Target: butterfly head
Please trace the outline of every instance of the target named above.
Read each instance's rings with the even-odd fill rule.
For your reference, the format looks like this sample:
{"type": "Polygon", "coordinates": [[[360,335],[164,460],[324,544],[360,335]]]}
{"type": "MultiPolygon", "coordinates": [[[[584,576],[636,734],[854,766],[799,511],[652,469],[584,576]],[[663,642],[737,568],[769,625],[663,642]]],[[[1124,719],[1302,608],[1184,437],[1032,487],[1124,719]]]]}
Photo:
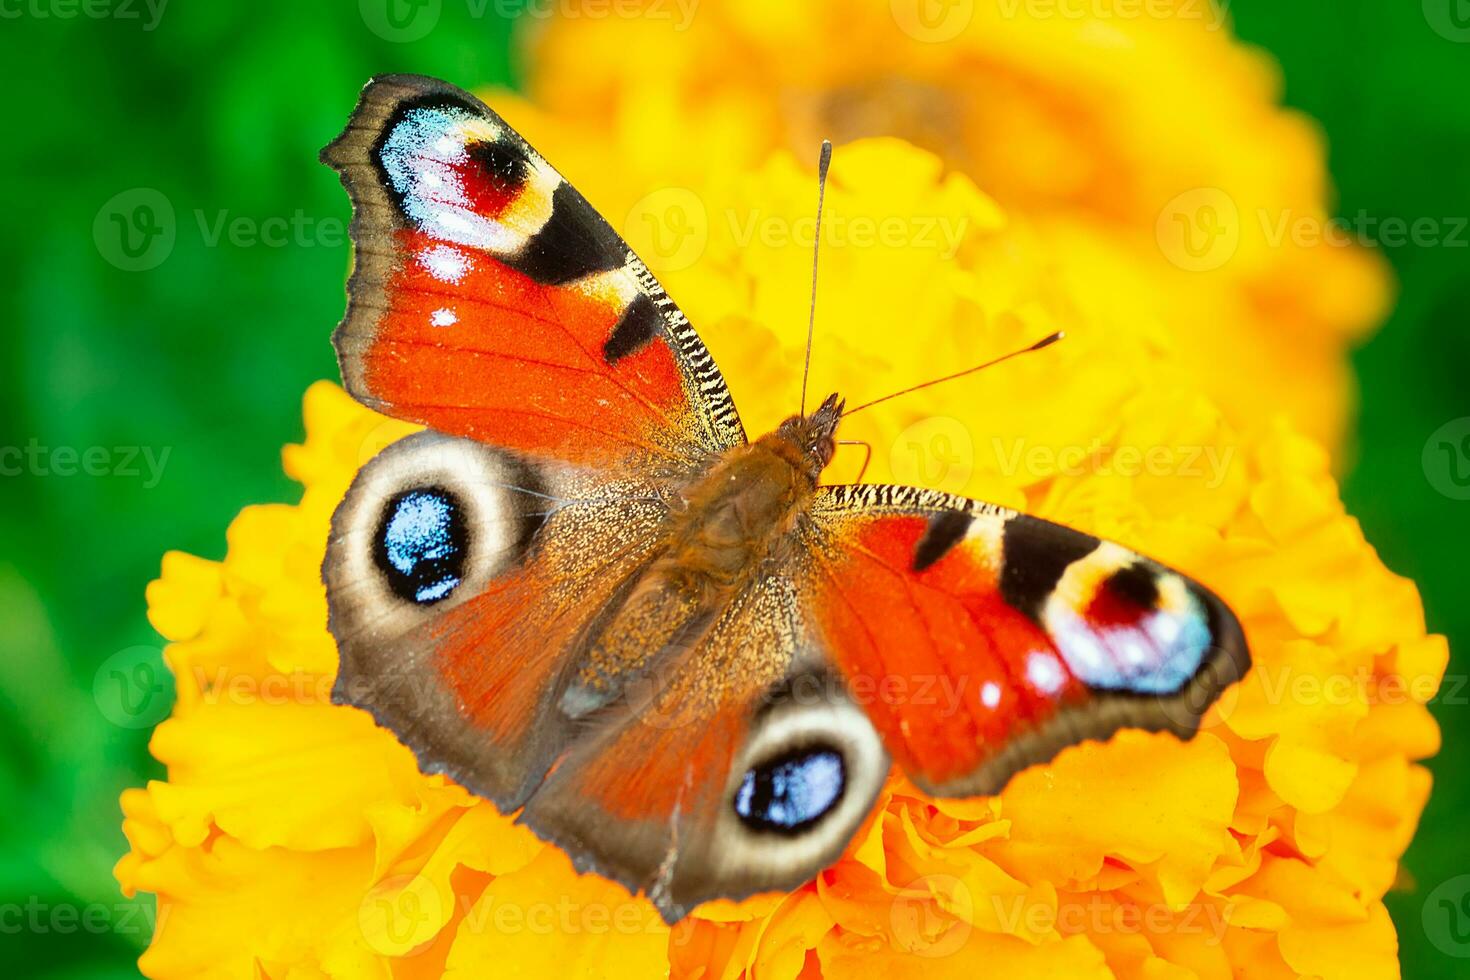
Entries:
{"type": "Polygon", "coordinates": [[[825,399],[818,409],[808,415],[795,415],[783,422],[778,430],[778,435],[798,449],[808,466],[813,481],[831,461],[836,447],[834,435],[843,414],[845,403],[835,392],[825,399]]]}

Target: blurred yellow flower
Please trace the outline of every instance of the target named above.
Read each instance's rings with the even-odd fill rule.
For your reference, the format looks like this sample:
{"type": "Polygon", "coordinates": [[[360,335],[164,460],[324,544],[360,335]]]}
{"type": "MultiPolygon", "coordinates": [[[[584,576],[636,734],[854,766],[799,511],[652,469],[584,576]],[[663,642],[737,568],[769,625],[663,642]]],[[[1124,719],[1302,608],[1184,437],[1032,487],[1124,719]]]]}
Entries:
{"type": "MultiPolygon", "coordinates": [[[[298,977],[924,977],[1396,977],[1396,936],[1382,904],[1430,787],[1419,760],[1437,750],[1438,731],[1425,708],[1446,664],[1444,640],[1426,635],[1416,588],[1385,569],[1339,501],[1326,452],[1279,421],[1242,436],[1157,343],[1116,327],[1117,306],[1093,296],[1089,252],[1053,252],[1054,242],[929,153],[892,138],[843,146],[833,166],[819,312],[834,328],[818,339],[814,386],[866,398],[1067,325],[1066,343],[974,378],[930,389],[853,419],[843,433],[875,444],[872,478],[906,479],[985,497],[1109,536],[1196,575],[1228,600],[1247,627],[1257,668],[1212,711],[1194,741],[1134,732],[1078,747],[1017,777],[998,798],[932,800],[896,774],[842,860],[795,893],[708,904],[670,930],[647,902],[595,876],[576,876],[567,857],[442,777],[420,775],[410,753],[360,711],[328,703],[335,663],[319,572],[331,514],[359,466],[412,427],[377,416],[325,382],[306,393],[306,441],[285,451],[285,470],[306,487],[299,504],[248,507],[231,526],[222,564],[170,552],[147,598],[180,692],[172,718],[160,724],[151,747],[169,775],[122,796],[129,850],[115,870],[125,890],[157,894],[159,930],[140,964],[147,976],[298,977]],[[915,215],[963,232],[919,246],[915,215]]],[[[799,376],[788,351],[804,328],[812,174],[782,152],[743,173],[729,167],[719,197],[745,225],[708,221],[695,258],[674,248],[648,256],[715,352],[753,432],[793,409],[799,376]]],[[[590,167],[597,142],[531,128],[552,158],[590,167]]],[[[860,460],[849,452],[834,461],[833,480],[851,478],[860,460]]]]}
{"type": "MultiPolygon", "coordinates": [[[[1092,285],[1118,306],[1111,330],[1170,345],[1184,378],[1201,386],[1238,426],[1254,430],[1280,412],[1336,452],[1351,424],[1354,391],[1347,349],[1384,318],[1390,292],[1386,264],[1360,244],[1360,235],[1329,222],[1333,207],[1320,134],[1307,118],[1280,108],[1280,73],[1269,58],[1234,41],[1222,6],[1207,0],[1001,0],[994,2],[911,0],[705,0],[695,5],[639,0],[606,8],[572,1],[536,33],[529,82],[533,97],[562,124],[576,120],[599,140],[601,161],[570,176],[594,183],[611,157],[624,190],[706,186],[712,170],[759,165],[773,148],[814,157],[818,143],[892,134],[934,151],[1014,214],[1025,215],[1057,254],[1084,253],[1098,273],[1092,285]]],[[[712,212],[724,209],[716,185],[701,193],[712,212]]],[[[902,200],[904,173],[887,177],[894,200],[902,200]]]]}

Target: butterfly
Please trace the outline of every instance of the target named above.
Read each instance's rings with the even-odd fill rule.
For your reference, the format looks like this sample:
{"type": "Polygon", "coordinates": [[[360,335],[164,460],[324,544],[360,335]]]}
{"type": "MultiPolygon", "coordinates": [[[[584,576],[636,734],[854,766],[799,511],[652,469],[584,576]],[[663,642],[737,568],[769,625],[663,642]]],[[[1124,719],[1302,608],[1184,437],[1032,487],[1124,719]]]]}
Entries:
{"type": "Polygon", "coordinates": [[[424,773],[444,773],[567,852],[579,871],[594,871],[648,896],[671,924],[703,901],[799,887],[837,859],[872,809],[893,763],[928,794],[954,797],[996,794],[1016,772],[1125,726],[1193,735],[1205,710],[1250,664],[1241,625],[1222,601],[1198,583],[1118,545],[1029,515],[934,490],[888,485],[823,485],[846,404],[837,395],[750,441],[717,366],[689,321],[611,225],[500,117],[468,92],[427,77],[388,74],[369,81],[342,134],[322,152],[352,198],[354,257],[345,316],[333,337],[346,390],[367,407],[426,428],[387,447],[361,469],[334,515],[322,573],[340,662],[333,700],[364,709],[415,753],[424,773]]]}

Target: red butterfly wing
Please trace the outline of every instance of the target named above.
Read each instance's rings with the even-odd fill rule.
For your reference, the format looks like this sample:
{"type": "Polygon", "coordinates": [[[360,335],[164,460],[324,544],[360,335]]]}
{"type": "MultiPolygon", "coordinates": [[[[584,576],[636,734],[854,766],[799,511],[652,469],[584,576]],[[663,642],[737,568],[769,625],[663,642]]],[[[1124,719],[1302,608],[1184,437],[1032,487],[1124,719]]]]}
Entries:
{"type": "Polygon", "coordinates": [[[376,410],[456,435],[563,461],[606,465],[629,456],[699,458],[745,441],[744,434],[722,377],[697,335],[648,270],[580,194],[488,107],[461,89],[420,76],[390,75],[370,81],[344,133],[323,151],[323,159],[339,171],[353,201],[356,266],[349,282],[349,311],[334,337],[345,385],[354,396],[376,410]]]}
{"type": "Polygon", "coordinates": [[[889,486],[823,487],[813,510],[811,613],[828,650],[902,767],[919,783],[937,794],[962,796],[996,793],[1015,772],[1085,738],[1104,738],[1122,726],[1171,731],[1188,738],[1211,702],[1249,667],[1249,655],[1238,621],[1220,600],[1202,586],[1127,549],[1043,520],[941,493],[889,486]]]}

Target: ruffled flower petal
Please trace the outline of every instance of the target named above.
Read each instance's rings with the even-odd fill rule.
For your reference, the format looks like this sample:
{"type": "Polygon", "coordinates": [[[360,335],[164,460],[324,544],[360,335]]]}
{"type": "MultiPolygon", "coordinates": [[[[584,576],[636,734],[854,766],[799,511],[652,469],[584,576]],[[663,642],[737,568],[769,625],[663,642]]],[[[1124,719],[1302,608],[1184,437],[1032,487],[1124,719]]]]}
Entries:
{"type": "MultiPolygon", "coordinates": [[[[890,138],[848,144],[833,166],[829,208],[852,217],[925,213],[964,229],[952,256],[878,238],[824,252],[822,314],[835,328],[819,334],[814,384],[871,397],[1066,326],[1068,342],[970,381],[936,387],[852,419],[844,433],[875,444],[870,479],[898,479],[986,497],[1116,539],[1201,578],[1241,615],[1256,668],[1212,709],[1194,741],[1134,732],[1076,747],[1022,774],[994,799],[934,800],[896,772],[843,858],[794,893],[708,904],[671,930],[645,901],[594,875],[576,875],[567,856],[442,777],[421,775],[409,753],[361,712],[328,703],[336,661],[319,574],[331,514],[359,466],[413,428],[375,415],[326,382],[306,393],[307,440],[285,452],[286,470],[305,485],[300,503],[247,508],[231,526],[222,564],[171,553],[147,595],[180,695],[151,745],[168,777],[122,797],[128,853],[115,870],[124,889],[158,895],[159,928],[140,965],[148,976],[330,976],[907,977],[1395,977],[1395,939],[1381,902],[1429,792],[1420,760],[1438,748],[1438,732],[1426,709],[1447,662],[1443,639],[1427,636],[1416,589],[1386,569],[1341,505],[1325,451],[1284,422],[1244,428],[1185,377],[1171,345],[1121,328],[1121,299],[1099,304],[1077,291],[1090,252],[1058,253],[1032,216],[1000,204],[935,154],[890,138]]],[[[752,431],[771,425],[794,408],[810,252],[800,243],[723,219],[710,223],[700,262],[661,273],[715,351],[752,431]]],[[[810,209],[811,173],[780,151],[748,167],[717,166],[708,200],[791,224],[810,209]]],[[[540,121],[533,137],[573,175],[606,157],[601,135],[540,121]]],[[[834,480],[855,473],[855,456],[834,461],[834,480]]]]}

